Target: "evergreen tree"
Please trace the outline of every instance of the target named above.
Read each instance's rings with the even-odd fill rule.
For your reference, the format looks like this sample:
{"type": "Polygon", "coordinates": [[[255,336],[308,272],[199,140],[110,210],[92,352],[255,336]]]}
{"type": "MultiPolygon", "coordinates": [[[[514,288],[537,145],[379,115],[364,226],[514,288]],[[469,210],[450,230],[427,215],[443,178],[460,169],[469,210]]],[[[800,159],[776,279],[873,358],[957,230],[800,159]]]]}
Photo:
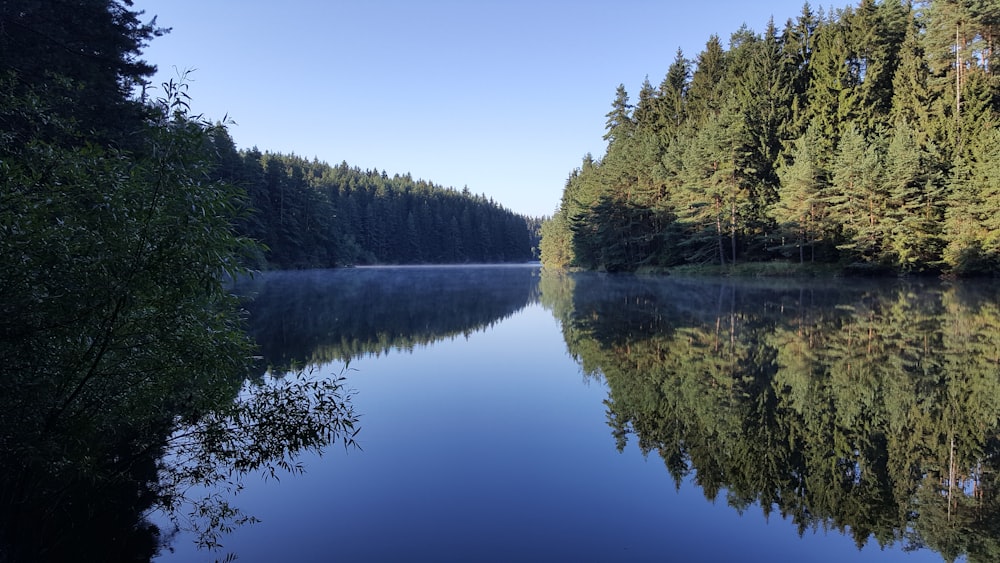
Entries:
{"type": "Polygon", "coordinates": [[[980,274],[993,271],[998,267],[997,240],[997,206],[999,202],[995,164],[998,151],[996,144],[998,136],[994,131],[982,130],[970,144],[970,149],[958,162],[951,177],[944,227],[947,245],[944,251],[944,260],[952,272],[959,274],[980,274]]]}
{"type": "Polygon", "coordinates": [[[629,102],[629,97],[622,83],[617,87],[615,100],[612,105],[612,110],[607,114],[606,131],[604,138],[611,146],[617,141],[626,139],[632,133],[635,125],[633,121],[632,112],[633,107],[629,102]]]}
{"type": "Polygon", "coordinates": [[[707,42],[704,50],[697,56],[696,64],[687,93],[687,114],[694,124],[699,125],[718,112],[725,97],[721,89],[725,77],[726,69],[725,53],[718,35],[712,35],[707,42]]]}
{"type": "Polygon", "coordinates": [[[975,2],[963,0],[935,0],[927,3],[924,10],[926,17],[925,49],[931,76],[930,85],[935,98],[935,113],[943,129],[944,144],[949,151],[958,150],[964,139],[975,135],[974,130],[967,133],[962,129],[966,90],[969,79],[978,74],[992,74],[991,64],[994,54],[993,44],[996,36],[996,24],[1000,10],[993,1],[975,2]]]}
{"type": "Polygon", "coordinates": [[[260,152],[255,149],[243,153],[243,175],[229,180],[247,187],[253,214],[243,223],[244,233],[264,243],[266,250],[261,266],[280,268],[328,267],[366,263],[451,263],[531,260],[533,253],[528,218],[515,214],[492,201],[472,194],[466,189],[460,192],[413,179],[409,174],[390,177],[384,172],[359,170],[344,163],[334,168],[316,159],[309,161],[293,155],[260,152]]]}
{"type": "Polygon", "coordinates": [[[809,257],[810,261],[815,260],[815,245],[823,239],[826,229],[825,204],[823,197],[826,175],[825,171],[820,168],[816,151],[818,134],[815,127],[810,127],[804,136],[796,140],[790,155],[790,163],[783,166],[779,171],[781,182],[778,202],[771,210],[772,215],[778,226],[781,242],[774,248],[787,256],[794,250],[800,263],[805,261],[805,250],[808,245],[810,250],[809,257]]]}
{"type": "Polygon", "coordinates": [[[911,9],[904,39],[900,51],[900,59],[892,84],[893,96],[891,110],[890,121],[895,128],[905,123],[914,131],[923,146],[927,146],[932,125],[930,111],[931,94],[928,89],[928,81],[929,71],[920,38],[921,34],[915,14],[911,9]]]}
{"type": "Polygon", "coordinates": [[[889,198],[886,220],[888,226],[887,239],[887,249],[897,266],[903,271],[910,271],[937,266],[941,255],[941,229],[943,198],[935,172],[932,156],[920,145],[916,130],[904,121],[895,128],[886,152],[884,182],[889,198]]]}
{"type": "Polygon", "coordinates": [[[792,118],[789,112],[793,101],[792,79],[784,62],[776,30],[771,23],[766,32],[764,38],[744,48],[748,51],[744,74],[733,85],[733,91],[739,102],[739,111],[742,117],[744,137],[739,153],[743,155],[738,164],[744,178],[753,209],[752,214],[759,230],[767,231],[767,223],[763,215],[768,207],[777,199],[778,177],[775,171],[782,146],[781,134],[785,124],[792,118]]]}
{"type": "Polygon", "coordinates": [[[684,56],[682,51],[679,47],[674,59],[659,89],[660,111],[660,120],[658,130],[669,140],[686,120],[685,100],[688,90],[691,71],[689,62],[684,56]]]}
{"type": "Polygon", "coordinates": [[[888,260],[886,253],[887,215],[889,202],[888,189],[883,182],[884,162],[884,149],[881,138],[873,135],[867,138],[856,128],[852,127],[845,132],[838,146],[833,169],[832,182],[825,199],[830,211],[831,219],[842,227],[843,242],[838,248],[847,252],[849,257],[862,262],[884,266],[888,260]]]}
{"type": "Polygon", "coordinates": [[[819,22],[809,3],[805,2],[799,15],[794,22],[789,20],[782,35],[781,42],[788,73],[790,77],[789,83],[792,99],[789,109],[790,115],[789,121],[784,125],[783,139],[796,138],[804,134],[806,127],[805,114],[808,103],[807,92],[811,79],[811,65],[819,22]]]}
{"type": "Polygon", "coordinates": [[[865,134],[874,131],[887,124],[893,91],[892,84],[898,63],[898,52],[906,32],[908,10],[897,0],[887,0],[877,4],[872,0],[863,0],[855,10],[847,12],[842,20],[846,30],[849,55],[848,64],[851,80],[855,90],[851,97],[853,109],[850,115],[865,134]]]}
{"type": "Polygon", "coordinates": [[[651,130],[655,129],[659,120],[659,110],[658,106],[657,93],[649,81],[648,77],[644,80],[640,89],[638,102],[635,107],[633,113],[633,120],[636,129],[644,129],[651,130]]]}
{"type": "Polygon", "coordinates": [[[742,124],[731,102],[719,115],[709,120],[700,130],[685,154],[684,183],[675,195],[674,208],[678,210],[678,220],[688,236],[682,244],[688,248],[688,260],[694,262],[707,262],[717,259],[720,265],[734,263],[737,257],[737,236],[744,228],[743,206],[748,202],[737,168],[737,143],[742,134],[742,124]]]}
{"type": "Polygon", "coordinates": [[[816,46],[811,59],[809,88],[807,92],[809,103],[807,115],[808,123],[816,126],[819,133],[820,148],[819,153],[824,160],[822,164],[827,165],[826,160],[832,155],[846,124],[854,120],[852,95],[856,77],[850,74],[849,55],[846,34],[842,26],[835,23],[827,23],[819,28],[816,35],[816,46]]]}
{"type": "Polygon", "coordinates": [[[1000,27],[1000,5],[993,1],[931,0],[914,5],[900,0],[861,0],[856,6],[826,13],[805,4],[797,19],[789,20],[780,36],[772,22],[761,37],[744,26],[732,34],[728,52],[714,34],[696,59],[693,71],[679,50],[658,89],[644,81],[634,112],[620,86],[607,121],[607,151],[600,160],[591,160],[567,182],[560,208],[564,227],[558,240],[569,241],[576,267],[607,268],[608,262],[662,266],[679,262],[731,264],[736,260],[768,260],[767,248],[787,251],[798,244],[804,262],[806,246],[817,259],[909,272],[947,270],[957,273],[985,272],[993,268],[980,192],[989,181],[981,169],[988,153],[983,143],[998,120],[1000,81],[993,75],[994,43],[1000,27]],[[642,223],[645,237],[632,227],[642,223]]]}
{"type": "MultiPolygon", "coordinates": [[[[150,115],[147,99],[135,100],[132,96],[133,89],[143,87],[156,68],[140,58],[140,51],[150,40],[169,31],[156,25],[155,20],[143,23],[141,11],[132,10],[132,0],[48,0],[44,2],[30,1],[9,1],[0,4],[0,77],[14,76],[8,86],[18,95],[45,91],[49,119],[72,120],[78,125],[77,130],[89,132],[91,141],[127,143],[139,122],[150,115]]],[[[21,120],[10,120],[5,125],[8,134],[29,134],[21,128],[29,124],[21,120]]],[[[50,135],[59,132],[59,128],[48,127],[46,132],[50,135]]],[[[174,102],[185,102],[182,97],[174,102]]]]}

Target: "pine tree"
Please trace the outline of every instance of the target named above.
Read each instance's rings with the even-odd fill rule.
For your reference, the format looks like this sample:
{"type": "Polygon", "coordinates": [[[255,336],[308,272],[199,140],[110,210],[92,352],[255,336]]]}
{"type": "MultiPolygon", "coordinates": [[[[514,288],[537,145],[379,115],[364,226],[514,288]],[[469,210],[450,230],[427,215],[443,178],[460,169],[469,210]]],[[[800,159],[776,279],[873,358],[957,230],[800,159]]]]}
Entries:
{"type": "Polygon", "coordinates": [[[828,206],[831,220],[841,228],[844,240],[838,247],[855,260],[881,265],[886,261],[885,251],[886,223],[888,196],[882,177],[884,166],[884,150],[881,139],[873,134],[867,138],[854,126],[844,133],[838,146],[832,169],[832,182],[824,199],[828,206]]]}
{"type": "Polygon", "coordinates": [[[904,121],[893,129],[893,134],[887,149],[883,182],[889,197],[889,203],[886,216],[886,252],[902,271],[912,271],[935,266],[940,260],[942,244],[940,227],[943,216],[942,212],[943,198],[935,172],[935,166],[930,154],[921,147],[916,130],[904,121]]]}
{"type": "Polygon", "coordinates": [[[781,181],[778,201],[771,209],[771,214],[778,226],[781,241],[775,248],[787,256],[792,249],[797,251],[799,262],[805,262],[805,247],[810,247],[810,261],[815,260],[815,244],[823,239],[825,228],[825,203],[822,198],[825,186],[826,172],[819,166],[816,151],[818,134],[815,127],[810,127],[804,136],[795,141],[790,155],[791,163],[784,166],[778,171],[781,181]]]}
{"type": "Polygon", "coordinates": [[[990,64],[995,55],[993,45],[996,38],[997,23],[1000,19],[1000,7],[993,1],[977,2],[962,0],[935,0],[928,3],[924,10],[926,17],[925,50],[930,70],[930,87],[935,99],[934,110],[942,125],[942,143],[948,155],[960,148],[964,139],[975,136],[975,131],[963,131],[967,83],[976,74],[993,74],[990,64]]]}
{"type": "Polygon", "coordinates": [[[890,121],[896,128],[907,123],[917,136],[921,145],[926,146],[929,141],[928,136],[932,126],[929,108],[931,99],[931,95],[928,89],[928,80],[929,72],[920,38],[920,30],[914,13],[911,9],[908,19],[905,37],[900,50],[900,60],[893,78],[892,89],[893,96],[890,114],[890,121]]]}
{"type": "Polygon", "coordinates": [[[606,124],[606,132],[603,138],[611,145],[620,140],[627,138],[632,132],[635,126],[632,116],[632,111],[633,107],[629,102],[629,96],[623,84],[619,84],[616,90],[616,94],[615,99],[612,104],[612,110],[606,115],[607,119],[606,124]]]}
{"type": "Polygon", "coordinates": [[[725,97],[721,89],[725,76],[726,71],[725,52],[717,35],[712,35],[706,44],[705,48],[697,57],[696,65],[687,94],[687,114],[695,125],[700,125],[718,112],[725,97]]]}
{"type": "Polygon", "coordinates": [[[682,50],[678,48],[674,60],[670,66],[666,75],[660,86],[658,98],[661,106],[659,128],[663,135],[669,139],[673,136],[684,122],[686,117],[685,100],[687,94],[691,72],[690,63],[684,56],[682,50]]]}

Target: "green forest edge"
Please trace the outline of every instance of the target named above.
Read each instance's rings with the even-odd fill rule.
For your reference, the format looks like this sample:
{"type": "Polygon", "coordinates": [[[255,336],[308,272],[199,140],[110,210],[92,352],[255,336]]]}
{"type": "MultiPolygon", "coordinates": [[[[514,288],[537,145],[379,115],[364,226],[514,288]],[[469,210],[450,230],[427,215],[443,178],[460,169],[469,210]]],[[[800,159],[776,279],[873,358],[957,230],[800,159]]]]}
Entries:
{"type": "Polygon", "coordinates": [[[588,154],[568,178],[558,211],[542,226],[541,259],[544,267],[610,271],[713,273],[753,275],[856,274],[995,275],[1000,269],[1000,133],[996,128],[1000,97],[994,46],[1000,34],[1000,1],[938,0],[915,2],[862,0],[856,7],[816,12],[808,4],[780,30],[772,21],[762,35],[743,27],[731,35],[728,51],[716,35],[692,61],[679,50],[658,88],[645,81],[633,106],[623,85],[619,87],[607,119],[605,156],[596,160],[588,154]]]}
{"type": "Polygon", "coordinates": [[[541,220],[518,215],[484,196],[473,196],[467,188],[460,191],[413,178],[408,174],[389,177],[387,173],[350,167],[345,161],[336,167],[315,159],[311,161],[292,155],[259,152],[258,148],[238,151],[224,129],[219,129],[214,141],[218,159],[212,178],[245,188],[249,213],[237,224],[238,232],[263,243],[262,251],[251,259],[253,267],[287,269],[346,266],[361,264],[445,264],[527,262],[536,259],[541,220]]]}
{"type": "Polygon", "coordinates": [[[239,184],[221,181],[226,129],[191,113],[185,83],[167,83],[156,98],[138,95],[154,68],[137,57],[148,41],[166,32],[153,21],[143,23],[129,0],[53,0],[0,2],[0,385],[0,561],[147,561],[165,548],[178,531],[191,531],[200,546],[214,548],[232,527],[255,520],[228,503],[250,473],[275,476],[302,471],[300,455],[321,452],[333,442],[352,448],[359,426],[343,376],[316,378],[300,372],[281,377],[261,376],[237,301],[227,283],[270,252],[247,230],[262,214],[251,209],[253,199],[239,184]]]}

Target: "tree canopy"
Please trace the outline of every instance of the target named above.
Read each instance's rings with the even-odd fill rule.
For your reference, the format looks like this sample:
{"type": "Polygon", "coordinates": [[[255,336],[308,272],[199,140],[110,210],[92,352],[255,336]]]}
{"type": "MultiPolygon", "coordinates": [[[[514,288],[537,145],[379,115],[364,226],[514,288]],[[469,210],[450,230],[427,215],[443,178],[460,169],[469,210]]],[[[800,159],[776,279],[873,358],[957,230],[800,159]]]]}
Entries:
{"type": "Polygon", "coordinates": [[[568,179],[558,211],[545,226],[541,250],[545,266],[617,271],[693,264],[783,260],[827,262],[865,270],[982,274],[1000,271],[996,217],[999,209],[992,186],[994,131],[1000,106],[1000,89],[994,63],[1000,2],[862,0],[858,5],[818,14],[807,4],[780,29],[772,24],[761,34],[742,27],[731,35],[726,49],[718,36],[710,37],[704,50],[690,61],[679,51],[658,89],[646,82],[634,108],[623,86],[618,87],[608,116],[605,155],[597,160],[588,155],[568,179]]]}
{"type": "Polygon", "coordinates": [[[335,167],[321,161],[252,149],[239,151],[223,130],[214,139],[219,160],[213,176],[247,190],[246,217],[237,225],[240,233],[265,245],[253,266],[281,269],[338,266],[362,264],[429,264],[524,262],[534,259],[539,236],[533,233],[532,220],[507,209],[485,196],[472,194],[467,188],[460,191],[403,175],[350,167],[345,161],[335,167]]]}

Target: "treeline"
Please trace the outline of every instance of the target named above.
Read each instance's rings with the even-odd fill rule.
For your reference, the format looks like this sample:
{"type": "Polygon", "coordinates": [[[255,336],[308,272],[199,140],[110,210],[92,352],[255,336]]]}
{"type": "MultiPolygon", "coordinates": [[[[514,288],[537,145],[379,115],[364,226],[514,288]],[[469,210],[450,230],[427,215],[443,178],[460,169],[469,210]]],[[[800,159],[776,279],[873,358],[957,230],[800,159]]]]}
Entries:
{"type": "Polygon", "coordinates": [[[716,35],[692,61],[679,51],[659,87],[645,81],[634,106],[621,85],[607,117],[607,151],[600,160],[588,156],[569,176],[558,212],[544,226],[540,257],[546,266],[618,271],[712,263],[726,266],[748,261],[792,260],[834,263],[863,270],[969,274],[996,273],[1000,265],[1000,179],[995,163],[1000,155],[1000,133],[996,129],[1000,89],[995,71],[995,43],[1000,31],[1000,1],[936,0],[917,2],[862,0],[857,6],[826,12],[804,5],[800,14],[779,29],[772,21],[762,35],[743,27],[731,35],[728,51],[716,35]]]}
{"type": "Polygon", "coordinates": [[[224,130],[220,130],[214,144],[219,157],[214,179],[232,183],[247,192],[248,215],[238,224],[241,234],[264,244],[263,254],[256,257],[254,266],[276,268],[330,267],[359,264],[478,263],[532,261],[538,242],[529,225],[531,220],[509,210],[482,195],[472,195],[467,188],[459,191],[412,178],[409,174],[389,176],[386,172],[349,167],[345,161],[336,167],[317,160],[270,152],[261,153],[257,148],[238,151],[224,130]]]}

